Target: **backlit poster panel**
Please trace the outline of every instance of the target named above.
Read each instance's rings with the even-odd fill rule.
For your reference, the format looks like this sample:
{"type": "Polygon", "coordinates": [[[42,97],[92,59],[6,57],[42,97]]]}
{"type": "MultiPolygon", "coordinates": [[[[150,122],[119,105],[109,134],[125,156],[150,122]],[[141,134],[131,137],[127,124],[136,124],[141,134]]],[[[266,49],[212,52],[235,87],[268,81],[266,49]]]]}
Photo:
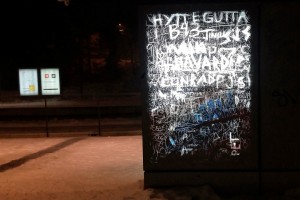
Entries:
{"type": "Polygon", "coordinates": [[[196,165],[207,162],[214,163],[238,163],[240,157],[246,156],[255,146],[253,142],[252,119],[252,88],[253,70],[251,62],[252,34],[251,14],[245,9],[229,10],[191,10],[188,12],[150,12],[145,14],[143,23],[145,34],[144,46],[145,50],[146,82],[146,105],[146,127],[143,127],[144,141],[146,152],[145,162],[152,164],[168,163],[170,160],[183,161],[197,160],[196,165]]]}
{"type": "Polygon", "coordinates": [[[42,95],[60,95],[60,84],[59,69],[57,68],[45,68],[40,70],[41,78],[41,85],[42,95]]]}
{"type": "Polygon", "coordinates": [[[20,95],[23,96],[31,96],[38,95],[39,92],[37,91],[39,90],[38,85],[38,74],[37,69],[19,69],[19,87],[20,95]]]}

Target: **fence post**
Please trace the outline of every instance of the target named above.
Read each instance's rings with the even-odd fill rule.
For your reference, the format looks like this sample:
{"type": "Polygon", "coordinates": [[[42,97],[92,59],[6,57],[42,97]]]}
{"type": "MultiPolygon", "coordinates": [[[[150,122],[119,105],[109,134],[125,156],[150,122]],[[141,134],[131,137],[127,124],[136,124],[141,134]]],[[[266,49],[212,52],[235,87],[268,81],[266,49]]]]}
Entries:
{"type": "Polygon", "coordinates": [[[48,122],[48,118],[47,103],[47,98],[46,95],[44,99],[45,105],[44,103],[45,107],[45,111],[46,123],[45,121],[46,125],[46,136],[49,137],[48,122]]]}

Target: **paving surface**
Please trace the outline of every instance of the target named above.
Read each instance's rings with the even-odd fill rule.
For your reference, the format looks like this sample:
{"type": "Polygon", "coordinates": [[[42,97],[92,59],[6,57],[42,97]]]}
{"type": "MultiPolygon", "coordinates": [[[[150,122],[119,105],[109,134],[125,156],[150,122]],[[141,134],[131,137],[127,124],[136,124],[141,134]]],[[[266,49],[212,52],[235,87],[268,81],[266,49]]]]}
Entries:
{"type": "Polygon", "coordinates": [[[44,137],[47,133],[52,136],[72,136],[98,134],[103,136],[132,135],[139,135],[141,131],[141,97],[139,93],[127,93],[116,95],[106,95],[102,96],[97,99],[93,98],[87,99],[80,98],[66,99],[62,97],[52,97],[47,99],[47,108],[43,98],[22,98],[16,101],[0,102],[0,137],[44,137]]]}
{"type": "Polygon", "coordinates": [[[93,98],[85,99],[76,98],[72,98],[72,100],[68,99],[63,99],[63,97],[59,97],[55,98],[51,97],[45,98],[37,98],[33,99],[27,98],[29,99],[17,97],[15,97],[19,100],[4,102],[0,102],[0,109],[33,108],[44,108],[46,103],[48,108],[55,108],[57,107],[61,108],[66,107],[106,107],[110,106],[114,107],[121,106],[141,106],[141,93],[125,93],[123,94],[113,95],[109,95],[98,97],[97,99],[93,98]]]}

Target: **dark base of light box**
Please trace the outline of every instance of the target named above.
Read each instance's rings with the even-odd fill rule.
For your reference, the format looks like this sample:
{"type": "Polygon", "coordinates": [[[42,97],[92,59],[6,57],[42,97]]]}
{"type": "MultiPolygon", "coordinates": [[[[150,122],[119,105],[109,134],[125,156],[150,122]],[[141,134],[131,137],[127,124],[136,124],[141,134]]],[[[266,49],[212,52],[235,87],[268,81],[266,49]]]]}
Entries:
{"type": "Polygon", "coordinates": [[[194,187],[208,185],[218,194],[230,195],[234,194],[247,195],[258,195],[262,193],[283,193],[294,188],[300,187],[300,171],[294,170],[292,171],[266,171],[259,173],[258,171],[250,172],[245,171],[233,172],[234,171],[226,172],[222,171],[215,172],[211,171],[207,172],[193,171],[192,172],[186,171],[166,172],[168,171],[148,171],[144,172],[144,188],[161,188],[184,187],[194,187]]]}

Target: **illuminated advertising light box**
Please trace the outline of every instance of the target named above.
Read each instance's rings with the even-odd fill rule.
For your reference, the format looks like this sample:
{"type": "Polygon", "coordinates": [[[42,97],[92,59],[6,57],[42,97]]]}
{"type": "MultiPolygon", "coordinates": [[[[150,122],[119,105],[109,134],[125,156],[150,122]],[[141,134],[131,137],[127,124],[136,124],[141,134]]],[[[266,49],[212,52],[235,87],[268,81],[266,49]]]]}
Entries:
{"type": "Polygon", "coordinates": [[[40,70],[41,80],[41,85],[42,95],[60,95],[60,84],[59,69],[57,68],[45,68],[40,70]]]}
{"type": "Polygon", "coordinates": [[[19,69],[19,87],[20,95],[23,96],[34,96],[39,94],[38,89],[39,91],[38,84],[38,74],[37,69],[19,69]]]}
{"type": "Polygon", "coordinates": [[[144,167],[146,171],[161,170],[235,169],[252,169],[257,167],[256,100],[256,69],[253,50],[255,49],[255,15],[253,10],[242,7],[235,7],[190,6],[185,9],[183,6],[154,7],[143,9],[140,19],[142,54],[145,68],[144,95],[143,139],[144,155],[144,167]]]}

